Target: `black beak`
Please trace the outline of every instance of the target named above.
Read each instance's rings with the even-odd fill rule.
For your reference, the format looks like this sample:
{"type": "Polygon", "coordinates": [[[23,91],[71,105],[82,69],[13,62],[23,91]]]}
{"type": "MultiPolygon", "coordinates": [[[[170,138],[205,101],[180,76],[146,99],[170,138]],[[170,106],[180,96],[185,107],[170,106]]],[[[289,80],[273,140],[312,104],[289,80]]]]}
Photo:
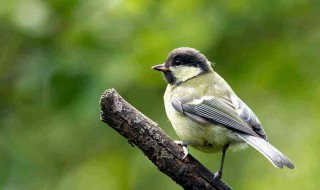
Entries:
{"type": "Polygon", "coordinates": [[[160,64],[160,65],[153,66],[152,69],[159,71],[165,72],[166,71],[170,71],[169,67],[164,66],[164,64],[160,64]]]}

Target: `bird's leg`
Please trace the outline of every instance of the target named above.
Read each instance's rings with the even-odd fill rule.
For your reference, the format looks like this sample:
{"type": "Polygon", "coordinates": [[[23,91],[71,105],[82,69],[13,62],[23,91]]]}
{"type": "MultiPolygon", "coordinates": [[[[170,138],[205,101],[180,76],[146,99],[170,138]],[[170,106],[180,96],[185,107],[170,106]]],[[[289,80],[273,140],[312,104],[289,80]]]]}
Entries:
{"type": "Polygon", "coordinates": [[[182,146],[184,155],[182,158],[182,160],[187,156],[189,152],[187,147],[188,143],[184,141],[174,141],[175,143],[182,146]]]}
{"type": "Polygon", "coordinates": [[[229,146],[229,144],[226,144],[223,148],[222,153],[222,157],[221,161],[220,168],[214,175],[214,179],[217,178],[221,179],[222,175],[223,168],[225,156],[227,150],[229,146]]]}

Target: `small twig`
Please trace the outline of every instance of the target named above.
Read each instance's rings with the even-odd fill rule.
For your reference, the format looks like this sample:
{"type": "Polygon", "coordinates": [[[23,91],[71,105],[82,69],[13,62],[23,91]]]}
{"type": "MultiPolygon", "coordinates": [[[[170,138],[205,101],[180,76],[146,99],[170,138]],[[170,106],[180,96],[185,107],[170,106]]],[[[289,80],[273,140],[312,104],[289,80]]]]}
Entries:
{"type": "Polygon", "coordinates": [[[228,190],[232,189],[228,185],[219,179],[213,179],[214,175],[199,162],[189,154],[184,160],[181,159],[184,155],[181,147],[173,142],[155,122],[145,116],[122,98],[114,89],[108,89],[102,95],[100,101],[100,119],[118,132],[128,140],[130,144],[135,145],[141,149],[144,153],[158,168],[162,172],[169,176],[173,180],[185,189],[196,189],[207,190],[209,189],[228,190]]]}

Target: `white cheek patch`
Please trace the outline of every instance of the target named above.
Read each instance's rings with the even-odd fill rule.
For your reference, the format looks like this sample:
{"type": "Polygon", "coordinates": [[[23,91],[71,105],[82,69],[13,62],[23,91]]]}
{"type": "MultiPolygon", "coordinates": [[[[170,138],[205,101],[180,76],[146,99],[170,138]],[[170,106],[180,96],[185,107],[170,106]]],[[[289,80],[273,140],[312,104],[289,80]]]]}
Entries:
{"type": "Polygon", "coordinates": [[[183,82],[189,79],[198,75],[202,72],[201,68],[194,67],[180,66],[176,66],[174,67],[170,67],[170,69],[175,77],[176,79],[176,83],[183,82]]]}

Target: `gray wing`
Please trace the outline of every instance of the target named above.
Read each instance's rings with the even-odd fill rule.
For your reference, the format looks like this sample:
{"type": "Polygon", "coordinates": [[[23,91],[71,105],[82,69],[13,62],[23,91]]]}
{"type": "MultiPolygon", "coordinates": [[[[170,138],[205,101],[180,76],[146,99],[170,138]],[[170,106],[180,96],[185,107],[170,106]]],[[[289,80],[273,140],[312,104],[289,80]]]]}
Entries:
{"type": "Polygon", "coordinates": [[[208,96],[206,97],[202,97],[198,99],[180,99],[176,97],[171,97],[171,102],[175,110],[179,112],[196,121],[203,123],[214,123],[219,124],[233,131],[243,140],[249,144],[264,155],[274,166],[282,168],[286,166],[289,168],[293,169],[294,167],[293,163],[282,153],[274,147],[269,143],[268,144],[267,138],[259,121],[250,108],[243,103],[239,98],[235,96],[230,99],[226,98],[220,98],[208,96]]]}
{"type": "Polygon", "coordinates": [[[254,114],[251,109],[242,102],[239,98],[235,96],[230,98],[220,98],[208,96],[206,97],[202,97],[198,99],[180,99],[177,97],[171,97],[171,102],[175,110],[179,112],[196,121],[203,123],[214,123],[219,124],[231,130],[243,140],[249,144],[265,156],[274,166],[282,168],[286,166],[289,168],[293,169],[294,167],[293,163],[282,153],[274,147],[269,143],[262,127],[258,119],[254,114]]]}
{"type": "Polygon", "coordinates": [[[232,95],[230,99],[237,113],[240,117],[242,119],[261,137],[267,141],[268,141],[266,134],[259,120],[252,110],[239,98],[235,95],[232,95]]]}
{"type": "Polygon", "coordinates": [[[182,100],[176,97],[171,97],[171,102],[175,110],[187,116],[192,119],[202,123],[208,122],[209,123],[214,123],[222,125],[230,129],[231,130],[259,137],[259,135],[250,127],[248,125],[238,114],[234,108],[230,105],[226,104],[224,101],[219,98],[209,96],[211,97],[202,97],[198,99],[188,99],[182,100]]]}

